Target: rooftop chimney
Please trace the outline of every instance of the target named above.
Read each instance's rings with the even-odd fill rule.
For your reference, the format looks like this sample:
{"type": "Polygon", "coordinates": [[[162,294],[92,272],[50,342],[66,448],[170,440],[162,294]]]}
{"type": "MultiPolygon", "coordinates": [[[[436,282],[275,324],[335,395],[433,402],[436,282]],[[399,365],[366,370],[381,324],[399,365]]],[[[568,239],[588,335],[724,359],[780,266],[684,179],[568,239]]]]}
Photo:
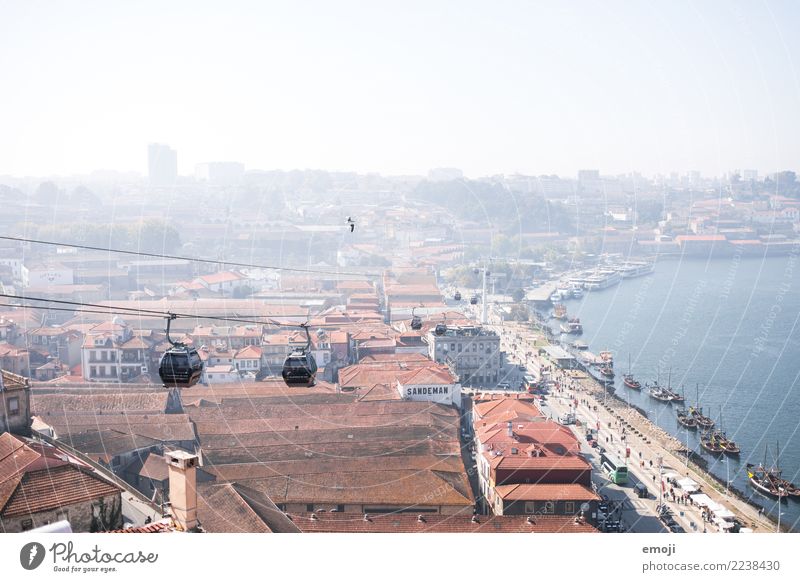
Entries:
{"type": "Polygon", "coordinates": [[[185,531],[194,531],[197,527],[197,505],[196,468],[198,464],[198,459],[197,455],[180,450],[165,452],[165,459],[168,465],[169,492],[172,516],[179,528],[185,531]]]}
{"type": "Polygon", "coordinates": [[[513,425],[511,421],[508,421],[507,424],[507,434],[509,437],[513,437],[514,436],[513,429],[513,425]]]}

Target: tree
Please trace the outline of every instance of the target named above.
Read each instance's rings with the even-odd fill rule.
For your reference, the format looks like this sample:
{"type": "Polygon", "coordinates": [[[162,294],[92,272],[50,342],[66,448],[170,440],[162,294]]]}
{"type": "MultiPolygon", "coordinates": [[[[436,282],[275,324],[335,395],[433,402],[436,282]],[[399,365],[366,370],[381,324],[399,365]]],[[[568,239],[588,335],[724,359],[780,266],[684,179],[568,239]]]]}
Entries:
{"type": "Polygon", "coordinates": [[[513,300],[518,303],[524,300],[525,296],[525,292],[522,288],[518,288],[513,291],[512,296],[513,300]]]}

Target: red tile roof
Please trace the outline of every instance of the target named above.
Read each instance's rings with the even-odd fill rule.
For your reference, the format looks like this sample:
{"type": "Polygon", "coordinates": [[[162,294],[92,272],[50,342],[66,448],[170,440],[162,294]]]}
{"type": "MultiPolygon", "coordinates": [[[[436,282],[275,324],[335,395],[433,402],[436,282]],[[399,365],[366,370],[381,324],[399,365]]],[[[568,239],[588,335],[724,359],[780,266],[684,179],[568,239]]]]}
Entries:
{"type": "Polygon", "coordinates": [[[589,488],[583,485],[574,483],[566,484],[523,484],[501,485],[495,487],[497,494],[506,501],[594,501],[601,498],[589,488]]]}
{"type": "Polygon", "coordinates": [[[237,351],[234,357],[236,359],[260,359],[262,355],[262,351],[260,347],[256,346],[249,345],[237,351]]]}
{"type": "Polygon", "coordinates": [[[566,516],[473,516],[469,514],[446,515],[440,514],[425,514],[417,515],[412,513],[372,514],[365,517],[360,514],[332,512],[290,514],[290,518],[303,532],[316,533],[447,533],[596,533],[597,529],[587,523],[576,523],[574,518],[566,516]]]}
{"type": "Polygon", "coordinates": [[[33,443],[29,444],[6,433],[0,436],[0,515],[7,518],[52,510],[65,506],[118,493],[122,490],[107,481],[93,471],[90,467],[70,461],[53,447],[33,443]]]}

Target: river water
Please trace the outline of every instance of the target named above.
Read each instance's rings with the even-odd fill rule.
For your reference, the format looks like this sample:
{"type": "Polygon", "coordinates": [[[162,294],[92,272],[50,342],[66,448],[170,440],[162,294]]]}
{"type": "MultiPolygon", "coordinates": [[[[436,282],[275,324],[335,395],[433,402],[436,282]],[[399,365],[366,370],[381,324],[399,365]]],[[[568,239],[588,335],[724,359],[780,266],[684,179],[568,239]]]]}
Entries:
{"type": "MultiPolygon", "coordinates": [[[[771,515],[778,516],[778,502],[754,491],[747,480],[745,464],[763,462],[766,454],[769,467],[778,461],[785,477],[800,486],[800,281],[800,254],[762,259],[733,257],[708,261],[680,259],[658,261],[654,274],[625,280],[615,287],[586,294],[582,299],[566,301],[569,316],[579,316],[585,329],[582,339],[595,354],[606,348],[614,352],[617,395],[647,411],[651,419],[705,457],[711,471],[749,495],[771,515]],[[699,444],[699,432],[688,431],[677,423],[675,412],[678,404],[661,403],[647,394],[624,387],[621,375],[628,371],[629,356],[631,373],[643,384],[659,379],[664,386],[669,380],[674,391],[685,391],[687,406],[699,399],[705,413],[713,418],[743,450],[739,458],[719,457],[705,453],[699,444]]],[[[780,504],[781,520],[800,532],[800,501],[789,499],[780,504]]]]}

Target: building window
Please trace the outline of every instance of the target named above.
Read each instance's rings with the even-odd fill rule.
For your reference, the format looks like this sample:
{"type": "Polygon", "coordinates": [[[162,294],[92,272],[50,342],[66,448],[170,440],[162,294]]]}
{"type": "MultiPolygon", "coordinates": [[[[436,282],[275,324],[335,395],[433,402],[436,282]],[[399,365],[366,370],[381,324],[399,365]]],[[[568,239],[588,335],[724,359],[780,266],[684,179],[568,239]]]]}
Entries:
{"type": "Polygon", "coordinates": [[[97,376],[97,370],[96,366],[91,366],[90,369],[90,377],[94,377],[97,376]]]}
{"type": "Polygon", "coordinates": [[[19,415],[20,411],[19,410],[19,397],[12,397],[7,400],[8,406],[8,411],[9,416],[14,416],[19,415]]]}
{"type": "Polygon", "coordinates": [[[306,509],[307,512],[314,512],[314,505],[312,504],[307,504],[306,509]]]}
{"type": "Polygon", "coordinates": [[[570,501],[569,502],[565,502],[565,506],[564,504],[566,514],[571,514],[575,512],[574,502],[570,501]]]}
{"type": "Polygon", "coordinates": [[[27,531],[32,529],[33,528],[33,524],[32,519],[26,519],[21,521],[21,527],[22,531],[27,531]]]}
{"type": "Polygon", "coordinates": [[[555,502],[551,501],[546,501],[543,505],[542,513],[545,514],[554,514],[555,512],[555,502]]]}
{"type": "Polygon", "coordinates": [[[524,512],[527,514],[534,514],[536,511],[536,506],[535,502],[531,501],[526,501],[524,507],[524,512]]]}

